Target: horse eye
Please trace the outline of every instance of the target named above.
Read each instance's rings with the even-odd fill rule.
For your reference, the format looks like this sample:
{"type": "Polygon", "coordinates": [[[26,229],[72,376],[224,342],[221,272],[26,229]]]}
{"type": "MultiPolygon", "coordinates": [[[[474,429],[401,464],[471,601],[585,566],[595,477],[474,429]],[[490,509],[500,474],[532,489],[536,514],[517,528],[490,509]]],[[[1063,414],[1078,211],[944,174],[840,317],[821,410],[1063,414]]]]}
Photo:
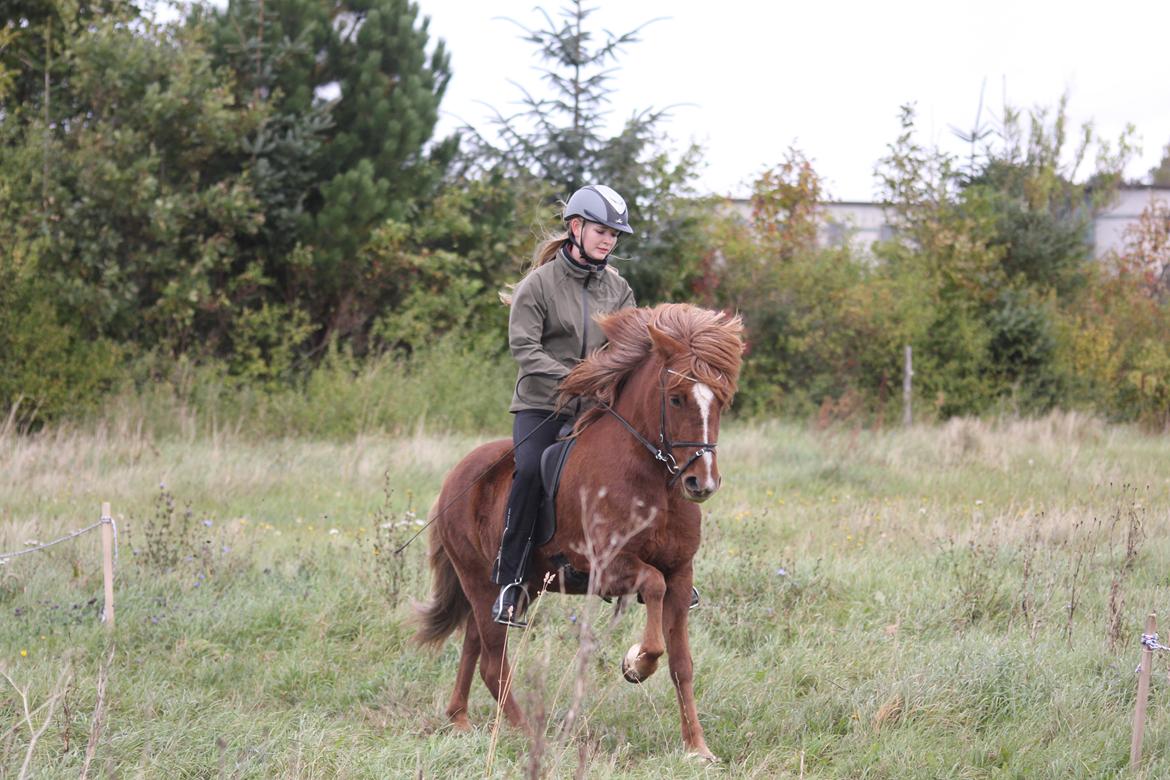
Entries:
{"type": "Polygon", "coordinates": [[[669,399],[670,403],[672,407],[678,408],[682,406],[682,401],[681,396],[676,395],[672,395],[669,399]]]}

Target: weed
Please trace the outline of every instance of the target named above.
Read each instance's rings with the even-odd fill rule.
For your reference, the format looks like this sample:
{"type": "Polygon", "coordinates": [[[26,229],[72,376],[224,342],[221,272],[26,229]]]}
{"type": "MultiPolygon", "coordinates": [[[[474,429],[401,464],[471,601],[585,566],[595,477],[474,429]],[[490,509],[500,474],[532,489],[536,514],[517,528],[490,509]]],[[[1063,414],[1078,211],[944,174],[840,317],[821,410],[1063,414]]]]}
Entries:
{"type": "Polygon", "coordinates": [[[384,475],[382,504],[374,514],[370,552],[372,559],[371,566],[378,593],[393,607],[398,607],[408,579],[408,559],[420,557],[412,555],[410,547],[402,547],[412,541],[421,548],[425,542],[417,535],[426,522],[418,516],[414,503],[414,493],[410,490],[405,491],[404,507],[400,509],[395,508],[394,491],[391,472],[387,471],[384,475]]]}
{"type": "MultiPolygon", "coordinates": [[[[1125,583],[1135,567],[1145,535],[1145,504],[1139,501],[1138,491],[1130,486],[1123,486],[1112,516],[1109,535],[1111,549],[1114,545],[1117,532],[1124,536],[1124,551],[1113,572],[1108,599],[1106,635],[1111,648],[1117,648],[1125,631],[1124,618],[1125,599],[1123,591],[1125,583]]],[[[1110,559],[1117,558],[1116,554],[1111,554],[1110,559]]]]}

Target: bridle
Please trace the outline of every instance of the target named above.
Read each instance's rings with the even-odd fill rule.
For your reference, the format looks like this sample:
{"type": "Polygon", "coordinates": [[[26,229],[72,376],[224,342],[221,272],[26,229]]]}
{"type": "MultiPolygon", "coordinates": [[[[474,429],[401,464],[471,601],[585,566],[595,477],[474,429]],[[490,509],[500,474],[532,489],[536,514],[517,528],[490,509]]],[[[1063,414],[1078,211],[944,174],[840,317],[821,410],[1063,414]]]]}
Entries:
{"type": "Polygon", "coordinates": [[[600,399],[597,403],[607,412],[617,419],[656,460],[663,463],[669,476],[667,485],[672,487],[682,474],[702,456],[715,451],[717,444],[713,442],[672,441],[668,436],[666,416],[667,395],[665,375],[670,373],[696,383],[697,379],[664,367],[660,380],[661,399],[660,404],[660,430],[657,447],[615,410],[600,399]],[[683,465],[679,466],[673,454],[674,449],[688,447],[698,448],[683,465]]]}

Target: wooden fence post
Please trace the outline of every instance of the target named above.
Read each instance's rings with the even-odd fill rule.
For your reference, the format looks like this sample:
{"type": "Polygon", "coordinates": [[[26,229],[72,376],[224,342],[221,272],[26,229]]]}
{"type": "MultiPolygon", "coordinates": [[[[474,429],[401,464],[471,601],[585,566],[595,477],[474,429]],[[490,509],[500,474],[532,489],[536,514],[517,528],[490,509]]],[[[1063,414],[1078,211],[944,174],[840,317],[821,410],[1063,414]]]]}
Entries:
{"type": "MultiPolygon", "coordinates": [[[[1137,770],[1140,762],[1152,666],[1153,649],[1143,641],[1143,645],[1133,725],[1133,733],[1131,745],[1130,765],[1132,770],[1137,770]]],[[[1156,613],[1150,613],[1146,620],[1145,635],[1152,636],[1156,634],[1156,613]]]]}
{"type": "Polygon", "coordinates": [[[109,502],[103,502],[101,512],[101,532],[103,556],[104,589],[105,601],[102,618],[106,625],[108,630],[112,631],[114,627],[114,594],[113,585],[114,579],[113,556],[113,549],[114,545],[111,507],[109,502]]]}

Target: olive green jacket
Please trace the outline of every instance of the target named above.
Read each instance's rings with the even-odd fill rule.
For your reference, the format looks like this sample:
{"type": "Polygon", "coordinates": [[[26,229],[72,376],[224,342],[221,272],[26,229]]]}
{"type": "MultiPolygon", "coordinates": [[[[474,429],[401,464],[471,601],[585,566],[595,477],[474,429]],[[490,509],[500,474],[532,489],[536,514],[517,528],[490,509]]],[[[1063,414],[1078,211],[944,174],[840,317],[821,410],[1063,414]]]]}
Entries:
{"type": "Polygon", "coordinates": [[[522,280],[515,291],[509,317],[509,343],[512,354],[519,364],[518,378],[509,411],[514,412],[527,409],[551,411],[555,409],[558,384],[575,364],[605,343],[606,338],[592,317],[635,305],[634,295],[629,285],[612,266],[604,265],[584,267],[571,260],[562,249],[552,260],[535,269],[522,280]]]}

